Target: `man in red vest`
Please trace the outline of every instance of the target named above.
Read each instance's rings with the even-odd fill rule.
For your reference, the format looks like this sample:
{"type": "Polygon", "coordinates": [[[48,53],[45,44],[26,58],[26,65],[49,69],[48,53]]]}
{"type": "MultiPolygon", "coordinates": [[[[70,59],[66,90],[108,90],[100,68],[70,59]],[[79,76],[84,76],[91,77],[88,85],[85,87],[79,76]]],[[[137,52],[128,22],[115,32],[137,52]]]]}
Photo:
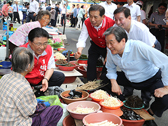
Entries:
{"type": "MultiPolygon", "coordinates": [[[[32,30],[31,30],[28,35],[28,43],[25,44],[20,47],[23,47],[28,48],[33,51],[34,55],[34,67],[32,71],[28,73],[25,77],[29,82],[31,85],[32,86],[42,85],[42,87],[40,90],[40,91],[45,92],[49,86],[60,86],[63,82],[65,78],[64,74],[60,72],[54,71],[55,65],[55,63],[52,49],[50,45],[48,45],[48,40],[49,36],[48,32],[41,28],[36,28],[32,30]]],[[[27,62],[26,60],[25,63],[27,62]]]]}
{"type": "MultiPolygon", "coordinates": [[[[106,45],[105,38],[103,34],[109,27],[113,26],[115,22],[110,18],[105,16],[105,8],[100,5],[93,5],[89,10],[89,18],[85,20],[81,33],[78,39],[77,47],[77,51],[75,54],[75,58],[77,59],[81,56],[83,48],[85,47],[88,36],[90,36],[91,40],[91,45],[88,51],[88,59],[87,76],[87,80],[90,81],[97,79],[96,74],[96,64],[99,57],[101,56],[105,59],[107,51],[106,49],[106,45]]],[[[102,74],[105,70],[105,66],[102,71],[102,74]]]]}

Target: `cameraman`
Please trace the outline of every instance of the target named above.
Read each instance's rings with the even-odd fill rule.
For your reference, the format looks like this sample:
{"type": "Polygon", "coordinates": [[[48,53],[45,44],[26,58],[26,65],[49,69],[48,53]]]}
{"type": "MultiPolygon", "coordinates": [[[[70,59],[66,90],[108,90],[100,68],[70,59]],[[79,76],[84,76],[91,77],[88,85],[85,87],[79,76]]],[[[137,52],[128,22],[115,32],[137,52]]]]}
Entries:
{"type": "Polygon", "coordinates": [[[22,24],[24,24],[24,20],[26,19],[27,15],[27,11],[29,8],[29,4],[30,3],[26,2],[23,4],[22,11],[23,15],[22,24]]]}
{"type": "Polygon", "coordinates": [[[160,43],[161,45],[161,51],[164,52],[165,42],[165,29],[168,28],[168,26],[166,26],[166,24],[163,19],[165,18],[165,12],[167,8],[167,4],[165,3],[160,3],[158,7],[158,12],[156,12],[152,13],[152,14],[149,20],[149,25],[151,29],[150,30],[150,31],[157,39],[160,43]]]}

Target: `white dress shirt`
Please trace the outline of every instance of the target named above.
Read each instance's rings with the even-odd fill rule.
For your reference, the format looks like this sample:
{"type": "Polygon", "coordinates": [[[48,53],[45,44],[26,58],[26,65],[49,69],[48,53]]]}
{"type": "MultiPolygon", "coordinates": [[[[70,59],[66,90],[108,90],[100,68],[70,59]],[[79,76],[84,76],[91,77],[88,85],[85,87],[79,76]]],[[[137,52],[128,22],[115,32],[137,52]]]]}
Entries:
{"type": "Polygon", "coordinates": [[[168,57],[164,54],[156,49],[149,46],[148,46],[142,42],[137,40],[128,40],[125,45],[125,48],[121,58],[118,54],[114,55],[113,55],[109,49],[107,49],[107,63],[106,61],[107,72],[106,76],[110,79],[117,79],[116,66],[118,66],[125,74],[126,78],[130,81],[135,83],[139,83],[149,79],[155,75],[158,71],[160,69],[161,71],[162,81],[165,86],[168,86],[168,73],[167,75],[168,67],[168,57]]]}
{"type": "Polygon", "coordinates": [[[114,19],[114,14],[113,14],[116,9],[117,9],[117,5],[113,3],[109,4],[108,5],[106,1],[99,4],[99,5],[103,6],[105,10],[105,15],[111,18],[112,19],[114,19]]]}
{"type": "Polygon", "coordinates": [[[141,17],[141,23],[145,18],[146,20],[146,14],[144,10],[141,10],[141,14],[140,19],[141,17]]]}
{"type": "MultiPolygon", "coordinates": [[[[80,35],[78,39],[78,41],[76,45],[77,49],[79,47],[85,47],[86,45],[86,41],[89,35],[88,32],[87,28],[84,22],[83,25],[80,35]]],[[[94,27],[98,32],[98,29],[102,26],[102,22],[98,27],[94,27]]]]}
{"type": "Polygon", "coordinates": [[[37,14],[39,10],[39,3],[37,1],[33,0],[34,1],[31,0],[30,3],[29,8],[29,12],[35,12],[37,14]]]}
{"type": "Polygon", "coordinates": [[[122,6],[130,9],[131,17],[133,20],[137,20],[137,16],[140,16],[141,14],[139,5],[136,5],[134,2],[133,4],[129,6],[128,4],[124,4],[126,5],[122,6]]]}
{"type": "MultiPolygon", "coordinates": [[[[156,37],[150,32],[148,27],[142,23],[135,20],[131,20],[131,27],[129,33],[125,30],[127,34],[128,38],[128,39],[139,40],[145,43],[150,46],[153,46],[156,41],[156,37]]],[[[117,26],[116,24],[113,26],[117,26]]]]}
{"type": "Polygon", "coordinates": [[[62,14],[66,14],[66,8],[63,7],[61,12],[62,14]]]}
{"type": "Polygon", "coordinates": [[[19,5],[14,4],[13,7],[13,12],[19,12],[19,5]]]}

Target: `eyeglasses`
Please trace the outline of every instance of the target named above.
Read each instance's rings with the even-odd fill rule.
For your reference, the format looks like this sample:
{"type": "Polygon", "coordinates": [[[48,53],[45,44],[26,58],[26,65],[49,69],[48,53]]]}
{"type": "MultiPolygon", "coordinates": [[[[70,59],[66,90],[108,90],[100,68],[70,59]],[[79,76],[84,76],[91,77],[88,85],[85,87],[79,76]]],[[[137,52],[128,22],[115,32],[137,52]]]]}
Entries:
{"type": "Polygon", "coordinates": [[[167,8],[160,8],[158,9],[164,10],[167,8]]]}
{"type": "Polygon", "coordinates": [[[48,42],[42,43],[44,44],[40,43],[35,43],[33,42],[36,46],[41,47],[42,46],[46,47],[48,44],[48,42]]]}
{"type": "Polygon", "coordinates": [[[46,21],[50,21],[50,19],[46,18],[41,18],[46,21]]]}

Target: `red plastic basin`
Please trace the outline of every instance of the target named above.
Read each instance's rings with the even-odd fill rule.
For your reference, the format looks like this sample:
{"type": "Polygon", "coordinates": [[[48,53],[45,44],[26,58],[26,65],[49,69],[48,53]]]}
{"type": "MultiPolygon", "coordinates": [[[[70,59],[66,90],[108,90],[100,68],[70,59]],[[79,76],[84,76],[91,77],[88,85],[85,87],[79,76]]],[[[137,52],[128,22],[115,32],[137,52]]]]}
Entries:
{"type": "MultiPolygon", "coordinates": [[[[58,65],[58,68],[63,71],[70,71],[75,70],[73,69],[77,66],[74,64],[73,65],[75,66],[70,66],[72,67],[58,65]]],[[[72,63],[71,62],[71,64],[72,64],[72,63]]]]}
{"type": "Polygon", "coordinates": [[[76,126],[75,123],[74,118],[73,118],[69,115],[65,117],[63,121],[63,126],[76,126]]]}
{"type": "Polygon", "coordinates": [[[87,59],[85,60],[80,60],[79,58],[78,63],[81,64],[87,64],[87,59]]]}
{"type": "Polygon", "coordinates": [[[63,83],[63,84],[68,83],[73,83],[76,79],[76,77],[65,77],[65,79],[63,83]]]}

